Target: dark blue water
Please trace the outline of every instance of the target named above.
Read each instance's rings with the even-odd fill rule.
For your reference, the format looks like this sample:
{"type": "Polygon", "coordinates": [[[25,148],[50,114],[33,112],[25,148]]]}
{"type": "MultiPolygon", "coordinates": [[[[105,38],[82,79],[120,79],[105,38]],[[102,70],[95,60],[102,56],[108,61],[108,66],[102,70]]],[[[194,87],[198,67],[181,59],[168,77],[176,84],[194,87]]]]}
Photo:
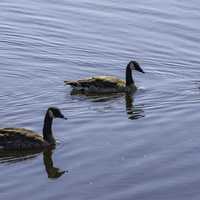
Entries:
{"type": "Polygon", "coordinates": [[[0,127],[25,127],[41,133],[42,129],[44,113],[49,106],[58,106],[67,117],[69,121],[56,120],[54,124],[54,135],[59,140],[55,150],[48,152],[31,152],[11,153],[0,152],[0,199],[6,200],[17,199],[36,199],[45,200],[49,199],[92,200],[161,200],[199,200],[200,169],[200,139],[199,135],[200,119],[200,73],[199,69],[200,61],[200,21],[200,3],[194,0],[188,1],[169,0],[165,1],[151,0],[145,3],[138,0],[126,0],[122,2],[103,0],[99,2],[88,0],[68,1],[42,0],[20,0],[16,1],[2,0],[0,6],[0,127]],[[134,73],[134,78],[139,89],[132,98],[122,95],[95,97],[71,96],[69,87],[64,86],[63,81],[77,79],[97,75],[114,75],[124,79],[125,65],[132,59],[138,60],[146,74],[134,73]]]}

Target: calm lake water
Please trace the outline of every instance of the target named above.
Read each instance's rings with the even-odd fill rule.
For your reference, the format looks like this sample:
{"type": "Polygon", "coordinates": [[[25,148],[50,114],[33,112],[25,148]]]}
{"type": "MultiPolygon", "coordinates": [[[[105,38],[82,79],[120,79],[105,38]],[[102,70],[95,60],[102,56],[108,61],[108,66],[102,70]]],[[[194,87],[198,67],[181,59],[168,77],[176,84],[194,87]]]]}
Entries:
{"type": "Polygon", "coordinates": [[[42,152],[22,152],[18,155],[14,152],[0,152],[0,199],[5,200],[18,199],[25,200],[29,199],[46,200],[56,199],[83,200],[183,200],[200,200],[200,194],[200,131],[200,73],[199,69],[200,63],[200,2],[194,0],[188,1],[170,0],[166,1],[150,0],[146,2],[138,0],[125,0],[121,2],[113,0],[104,0],[97,2],[90,0],[63,1],[47,0],[0,0],[0,127],[23,127],[42,132],[43,119],[46,109],[50,106],[58,106],[69,119],[67,121],[55,120],[54,127],[54,133],[59,142],[55,150],[42,152]],[[133,74],[139,89],[132,98],[121,95],[96,97],[70,96],[70,87],[64,86],[63,81],[67,79],[72,80],[97,75],[115,75],[124,79],[125,67],[131,59],[139,61],[146,74],[137,73],[133,74]]]}

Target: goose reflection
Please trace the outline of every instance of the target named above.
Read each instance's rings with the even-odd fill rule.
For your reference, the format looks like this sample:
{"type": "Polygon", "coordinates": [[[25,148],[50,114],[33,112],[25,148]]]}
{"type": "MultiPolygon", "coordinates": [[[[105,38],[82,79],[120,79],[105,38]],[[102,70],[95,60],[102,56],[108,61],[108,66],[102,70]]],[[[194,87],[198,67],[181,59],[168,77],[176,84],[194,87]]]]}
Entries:
{"type": "Polygon", "coordinates": [[[99,95],[91,94],[87,94],[87,95],[80,93],[74,93],[76,94],[71,94],[73,95],[72,98],[75,99],[79,99],[80,101],[83,100],[88,100],[92,102],[105,102],[113,100],[121,97],[124,96],[124,93],[120,93],[104,94],[99,95]]]}
{"type": "MultiPolygon", "coordinates": [[[[36,157],[40,155],[41,151],[37,150],[33,150],[19,151],[10,151],[0,150],[0,164],[12,164],[20,162],[27,160],[31,160],[36,158],[36,157]]],[[[43,161],[48,178],[53,179],[55,179],[61,177],[66,171],[60,169],[56,167],[54,167],[53,158],[52,160],[53,152],[54,148],[48,148],[43,151],[43,161]]]]}
{"type": "Polygon", "coordinates": [[[128,118],[128,119],[133,120],[135,120],[141,118],[145,116],[144,111],[141,107],[138,106],[134,106],[133,103],[133,96],[131,94],[127,93],[125,95],[126,106],[126,110],[128,118]]]}
{"type": "Polygon", "coordinates": [[[46,149],[43,153],[43,158],[44,164],[48,177],[48,178],[55,179],[60,177],[67,171],[63,171],[56,167],[54,167],[53,161],[52,159],[53,149],[49,148],[50,149],[46,149]]]}
{"type": "MultiPolygon", "coordinates": [[[[83,95],[79,93],[79,94],[74,97],[75,99],[79,98],[80,102],[81,101],[89,100],[90,102],[99,103],[103,103],[108,102],[110,103],[105,105],[110,105],[118,99],[123,98],[125,98],[126,114],[127,112],[128,119],[133,120],[135,120],[141,118],[145,116],[144,111],[142,107],[143,106],[135,105],[133,104],[134,100],[134,94],[132,93],[128,93],[129,92],[125,93],[115,93],[111,94],[91,95],[83,95]]],[[[104,105],[106,104],[101,104],[101,106],[104,105]]]]}
{"type": "Polygon", "coordinates": [[[0,164],[11,164],[21,162],[26,160],[30,160],[35,158],[40,154],[40,150],[27,150],[23,151],[7,150],[0,150],[0,164]]]}

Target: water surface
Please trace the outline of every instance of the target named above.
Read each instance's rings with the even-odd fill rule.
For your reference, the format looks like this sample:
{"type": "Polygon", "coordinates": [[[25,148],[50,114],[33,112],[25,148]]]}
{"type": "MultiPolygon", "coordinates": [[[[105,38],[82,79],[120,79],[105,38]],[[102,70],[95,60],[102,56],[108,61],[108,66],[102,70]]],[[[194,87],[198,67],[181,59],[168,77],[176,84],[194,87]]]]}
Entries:
{"type": "Polygon", "coordinates": [[[1,173],[0,198],[5,200],[16,199],[36,199],[45,200],[49,199],[92,200],[130,200],[134,199],[149,200],[173,200],[199,200],[200,168],[199,126],[200,87],[199,68],[200,62],[199,11],[200,3],[194,0],[188,1],[169,0],[165,2],[156,0],[151,0],[147,2],[126,0],[122,2],[104,0],[96,2],[90,0],[64,1],[47,0],[39,1],[26,0],[10,1],[1,0],[0,5],[0,84],[1,88],[0,97],[0,127],[24,127],[40,132],[42,128],[44,113],[49,106],[58,106],[69,119],[69,121],[55,120],[54,127],[54,133],[59,142],[55,150],[42,152],[0,152],[0,169],[1,173]],[[121,95],[95,97],[71,96],[69,87],[64,86],[63,81],[67,79],[71,80],[96,75],[115,75],[124,79],[125,67],[131,58],[137,60],[146,73],[133,73],[139,89],[132,97],[121,95]]]}

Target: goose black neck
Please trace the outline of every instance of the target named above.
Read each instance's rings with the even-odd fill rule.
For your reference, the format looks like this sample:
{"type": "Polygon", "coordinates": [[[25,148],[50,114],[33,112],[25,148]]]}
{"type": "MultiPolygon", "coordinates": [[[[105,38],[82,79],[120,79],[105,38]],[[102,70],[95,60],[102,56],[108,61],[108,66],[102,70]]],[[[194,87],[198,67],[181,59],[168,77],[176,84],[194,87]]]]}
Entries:
{"type": "Polygon", "coordinates": [[[126,86],[129,86],[134,83],[133,80],[132,75],[132,71],[129,65],[127,65],[126,70],[126,86]]]}
{"type": "Polygon", "coordinates": [[[55,140],[53,137],[52,130],[52,124],[53,120],[51,116],[50,118],[48,111],[47,112],[44,119],[43,133],[43,137],[45,141],[49,142],[50,144],[54,144],[55,140]]]}

